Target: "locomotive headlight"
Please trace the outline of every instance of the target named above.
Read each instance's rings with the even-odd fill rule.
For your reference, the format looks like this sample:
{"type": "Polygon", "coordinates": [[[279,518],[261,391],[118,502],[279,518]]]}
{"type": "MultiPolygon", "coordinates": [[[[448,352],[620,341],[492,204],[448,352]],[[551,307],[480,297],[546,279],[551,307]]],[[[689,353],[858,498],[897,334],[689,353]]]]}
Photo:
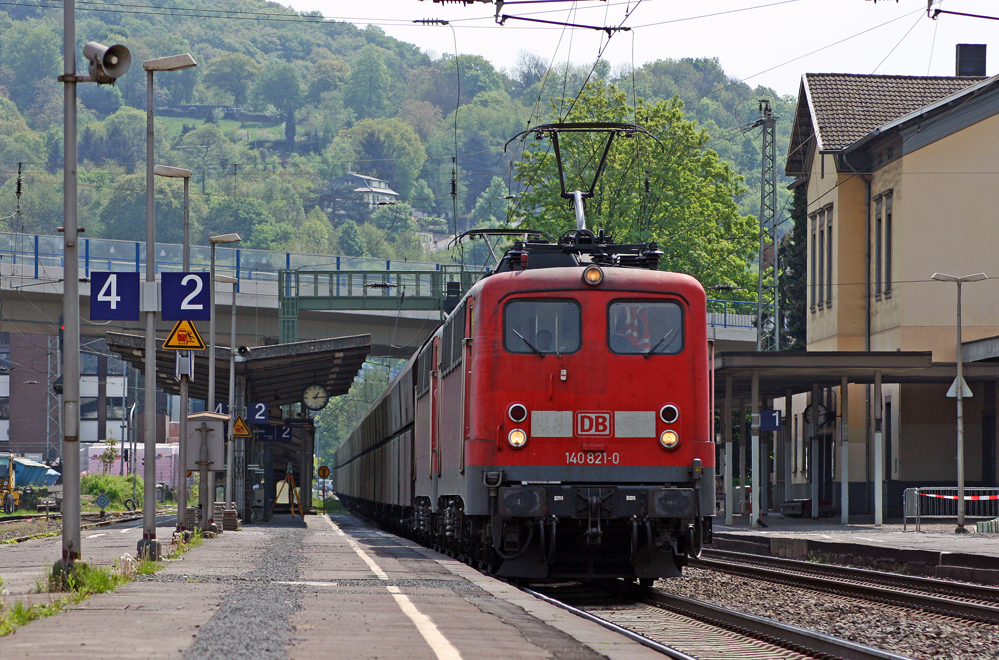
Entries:
{"type": "Polygon", "coordinates": [[[602,283],[604,276],[602,269],[594,265],[590,265],[583,271],[583,282],[590,286],[597,286],[602,283]]]}
{"type": "Polygon", "coordinates": [[[508,413],[509,418],[514,422],[519,424],[525,421],[528,413],[526,407],[522,404],[517,403],[510,406],[508,413]]]}
{"type": "Polygon", "coordinates": [[[677,433],[672,430],[668,429],[663,431],[659,439],[660,444],[664,449],[671,450],[676,448],[679,443],[679,438],[677,433]]]}
{"type": "Polygon", "coordinates": [[[527,443],[527,435],[522,429],[512,429],[508,436],[508,443],[514,448],[521,448],[527,443]]]}

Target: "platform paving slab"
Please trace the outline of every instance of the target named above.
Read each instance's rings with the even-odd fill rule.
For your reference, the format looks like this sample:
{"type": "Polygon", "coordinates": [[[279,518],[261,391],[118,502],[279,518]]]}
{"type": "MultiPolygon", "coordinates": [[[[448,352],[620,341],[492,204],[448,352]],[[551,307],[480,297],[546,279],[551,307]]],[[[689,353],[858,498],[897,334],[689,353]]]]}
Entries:
{"type": "MultiPolygon", "coordinates": [[[[257,660],[329,657],[352,659],[394,658],[532,660],[538,658],[640,660],[662,657],[648,649],[435,552],[373,528],[348,515],[291,518],[278,515],[267,525],[250,525],[207,541],[155,574],[122,586],[116,592],[92,597],[54,617],[33,622],[0,641],[0,654],[4,659],[33,658],[251,658],[257,660]]],[[[61,546],[59,539],[42,539],[10,556],[0,547],[0,576],[10,568],[25,574],[50,564],[61,546]]],[[[85,540],[83,549],[108,561],[133,548],[142,530],[109,528],[108,535],[85,540]]],[[[161,529],[162,538],[169,538],[169,528],[161,529]]]]}

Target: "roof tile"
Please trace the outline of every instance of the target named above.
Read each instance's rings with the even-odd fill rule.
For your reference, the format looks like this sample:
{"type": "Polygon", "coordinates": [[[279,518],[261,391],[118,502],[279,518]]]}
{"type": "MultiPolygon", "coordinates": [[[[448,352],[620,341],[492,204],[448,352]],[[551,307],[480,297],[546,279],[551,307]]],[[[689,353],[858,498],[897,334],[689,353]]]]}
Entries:
{"type": "Polygon", "coordinates": [[[978,77],[947,77],[841,74],[811,74],[805,74],[805,82],[808,87],[816,130],[824,150],[844,149],[876,128],[986,79],[978,77]]]}

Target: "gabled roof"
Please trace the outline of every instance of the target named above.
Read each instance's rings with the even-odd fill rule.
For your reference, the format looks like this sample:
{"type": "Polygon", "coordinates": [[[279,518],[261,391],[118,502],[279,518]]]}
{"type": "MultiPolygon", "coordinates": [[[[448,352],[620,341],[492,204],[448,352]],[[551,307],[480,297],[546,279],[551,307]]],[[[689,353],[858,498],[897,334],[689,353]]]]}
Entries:
{"type": "Polygon", "coordinates": [[[802,174],[805,170],[805,162],[812,144],[822,152],[842,151],[878,127],[910,114],[941,99],[962,91],[987,79],[979,77],[904,76],[849,74],[806,74],[802,77],[785,170],[788,175],[802,174]]]}

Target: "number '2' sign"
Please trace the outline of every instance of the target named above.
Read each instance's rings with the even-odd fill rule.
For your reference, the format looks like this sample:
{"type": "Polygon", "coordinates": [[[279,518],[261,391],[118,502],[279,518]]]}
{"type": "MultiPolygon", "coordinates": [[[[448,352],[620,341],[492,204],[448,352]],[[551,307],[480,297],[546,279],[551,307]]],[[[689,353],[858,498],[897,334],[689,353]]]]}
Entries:
{"type": "Polygon", "coordinates": [[[166,321],[189,320],[187,321],[210,320],[211,316],[210,299],[210,273],[162,273],[162,319],[166,321]]]}
{"type": "Polygon", "coordinates": [[[249,423],[258,424],[267,424],[269,421],[269,406],[265,403],[256,402],[248,404],[247,409],[247,415],[249,423]]]}
{"type": "Polygon", "coordinates": [[[139,320],[140,316],[139,294],[140,284],[140,274],[136,272],[106,272],[92,271],[91,276],[90,320],[139,320]]]}

